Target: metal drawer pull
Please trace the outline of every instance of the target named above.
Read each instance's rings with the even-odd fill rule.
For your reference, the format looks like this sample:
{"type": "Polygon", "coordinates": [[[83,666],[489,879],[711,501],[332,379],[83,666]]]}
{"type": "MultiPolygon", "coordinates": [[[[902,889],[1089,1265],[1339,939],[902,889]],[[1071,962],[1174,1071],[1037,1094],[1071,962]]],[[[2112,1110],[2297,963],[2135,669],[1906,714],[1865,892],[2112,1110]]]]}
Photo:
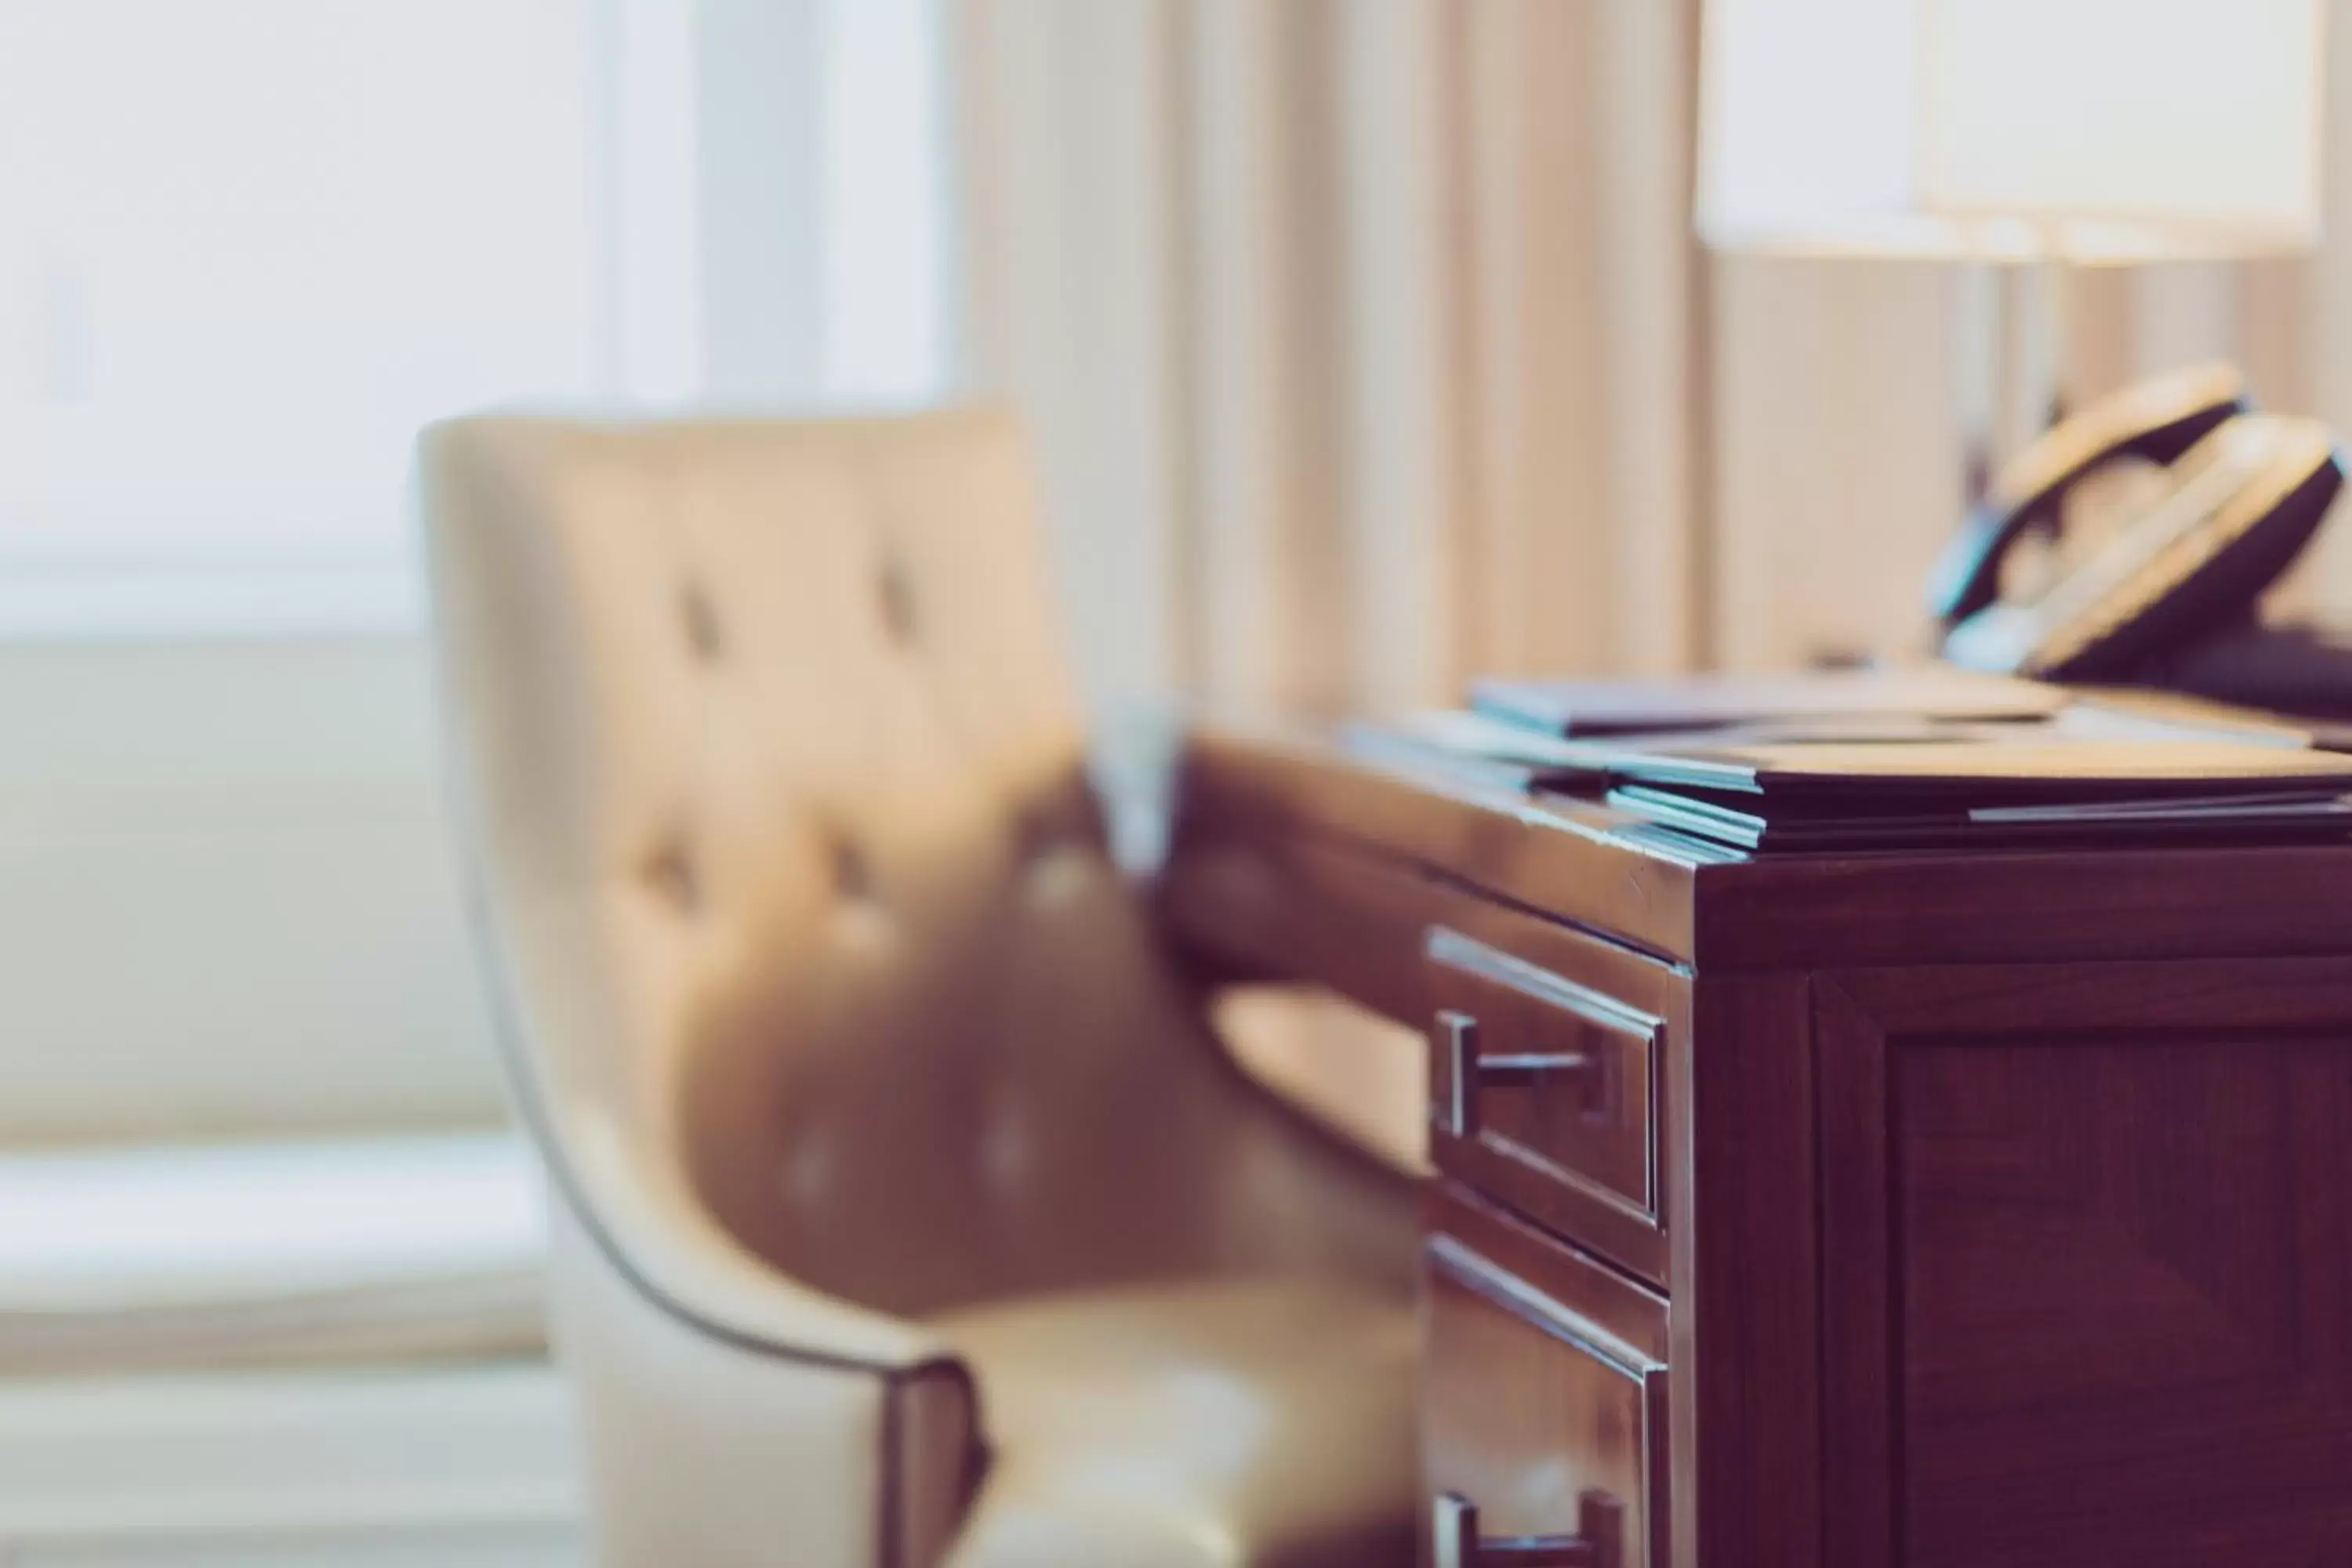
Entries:
{"type": "Polygon", "coordinates": [[[1442,1494],[1433,1500],[1434,1568],[1624,1568],[1624,1505],[1606,1491],[1587,1490],[1579,1499],[1579,1533],[1573,1536],[1529,1536],[1481,1539],[1476,1508],[1457,1493],[1442,1494]]]}
{"type": "Polygon", "coordinates": [[[1476,1048],[1477,1021],[1470,1015],[1446,1008],[1436,1015],[1441,1041],[1441,1083],[1432,1107],[1441,1130],[1455,1137],[1472,1137],[1478,1130],[1473,1089],[1481,1086],[1524,1088],[1575,1077],[1586,1078],[1585,1110],[1591,1115],[1605,1110],[1606,1064],[1597,1056],[1585,1052],[1503,1054],[1481,1057],[1476,1048]]]}
{"type": "Polygon", "coordinates": [[[1525,1087],[1534,1084],[1541,1074],[1581,1072],[1595,1068],[1598,1060],[1590,1054],[1571,1053],[1501,1055],[1478,1058],[1475,1065],[1480,1081],[1508,1087],[1525,1087]]]}

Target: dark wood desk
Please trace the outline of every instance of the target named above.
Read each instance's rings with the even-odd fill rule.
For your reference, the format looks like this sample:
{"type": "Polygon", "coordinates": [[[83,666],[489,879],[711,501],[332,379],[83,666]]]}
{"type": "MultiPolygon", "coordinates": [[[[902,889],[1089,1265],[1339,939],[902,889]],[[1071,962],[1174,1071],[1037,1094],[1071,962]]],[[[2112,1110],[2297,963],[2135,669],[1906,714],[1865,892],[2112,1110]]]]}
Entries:
{"type": "Polygon", "coordinates": [[[1231,972],[1323,984],[1431,1034],[1433,1181],[1429,1205],[1425,1461],[1441,1562],[1588,1562],[1714,1568],[2052,1568],[2352,1564],[2352,846],[1752,858],[1698,850],[1601,808],[1355,763],[1318,744],[1202,736],[1190,751],[1162,904],[1181,941],[1231,972]],[[1622,1550],[1477,1552],[1469,1531],[1489,1537],[1622,1533],[1622,1550]]]}

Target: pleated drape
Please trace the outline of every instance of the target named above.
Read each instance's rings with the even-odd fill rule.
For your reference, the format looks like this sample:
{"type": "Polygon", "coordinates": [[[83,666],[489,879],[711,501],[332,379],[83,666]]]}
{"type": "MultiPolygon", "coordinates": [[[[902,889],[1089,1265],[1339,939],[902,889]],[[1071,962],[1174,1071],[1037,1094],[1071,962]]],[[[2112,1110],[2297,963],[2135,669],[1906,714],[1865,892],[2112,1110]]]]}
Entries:
{"type": "Polygon", "coordinates": [[[1677,669],[1701,658],[1702,293],[1688,225],[1693,0],[950,0],[971,384],[1017,396],[1035,422],[1095,697],[1108,701],[1175,690],[1217,704],[1318,712],[1390,709],[1445,699],[1470,670],[1677,669]]]}

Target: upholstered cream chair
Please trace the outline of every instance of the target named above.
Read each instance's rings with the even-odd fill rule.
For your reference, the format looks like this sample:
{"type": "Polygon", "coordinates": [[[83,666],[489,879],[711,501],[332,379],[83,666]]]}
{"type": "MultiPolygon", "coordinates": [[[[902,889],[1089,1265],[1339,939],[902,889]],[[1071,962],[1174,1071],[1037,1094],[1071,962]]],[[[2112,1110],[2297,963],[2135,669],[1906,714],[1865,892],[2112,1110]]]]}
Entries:
{"type": "Polygon", "coordinates": [[[1019,433],[1003,415],[975,411],[858,422],[464,420],[431,431],[421,452],[443,669],[523,1101],[556,1181],[555,1336],[581,1393],[601,1558],[629,1568],[953,1564],[955,1568],[1143,1568],[1236,1564],[1362,1568],[1412,1558],[1411,1193],[1260,1095],[1231,1065],[1104,850],[1019,433]]]}

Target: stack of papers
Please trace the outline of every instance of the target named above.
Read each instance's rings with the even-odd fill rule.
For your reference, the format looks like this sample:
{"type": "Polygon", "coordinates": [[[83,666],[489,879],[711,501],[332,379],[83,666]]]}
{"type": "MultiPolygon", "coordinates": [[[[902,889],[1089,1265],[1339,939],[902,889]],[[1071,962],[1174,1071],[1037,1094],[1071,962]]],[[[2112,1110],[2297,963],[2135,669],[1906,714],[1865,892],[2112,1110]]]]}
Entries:
{"type": "Polygon", "coordinates": [[[1456,760],[1486,781],[1596,795],[1619,810],[1682,834],[1747,850],[1826,850],[2168,840],[2297,840],[2352,834],[2352,756],[2312,749],[2309,735],[2260,715],[1931,669],[1892,673],[1857,672],[1745,682],[1724,679],[1649,683],[1486,683],[1475,689],[1473,710],[1424,715],[1389,733],[1391,742],[1456,760]]]}

